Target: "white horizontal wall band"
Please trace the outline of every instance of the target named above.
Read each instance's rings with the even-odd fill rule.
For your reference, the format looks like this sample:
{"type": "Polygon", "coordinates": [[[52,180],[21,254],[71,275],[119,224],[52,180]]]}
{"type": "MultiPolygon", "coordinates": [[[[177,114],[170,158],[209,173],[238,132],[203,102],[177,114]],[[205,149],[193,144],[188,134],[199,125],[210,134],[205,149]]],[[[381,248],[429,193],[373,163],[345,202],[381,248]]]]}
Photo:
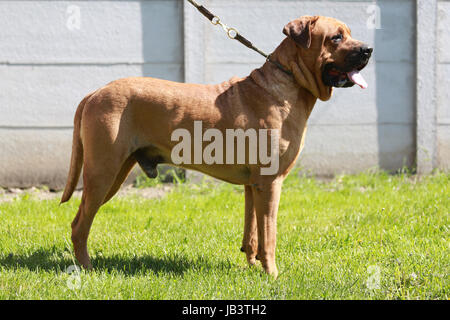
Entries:
{"type": "MultiPolygon", "coordinates": [[[[340,123],[336,124],[330,123],[310,123],[308,127],[319,127],[323,126],[330,127],[350,127],[348,126],[357,127],[363,127],[386,126],[391,126],[408,127],[414,125],[414,123],[387,123],[379,122],[377,123],[340,123]]],[[[0,130],[68,130],[72,130],[74,126],[38,126],[16,125],[0,125],[0,130]]],[[[450,123],[441,123],[437,125],[444,126],[449,125],[450,123]]]]}
{"type": "Polygon", "coordinates": [[[73,126],[30,126],[10,125],[6,126],[4,125],[0,125],[0,130],[73,130],[73,126]]]}
{"type": "Polygon", "coordinates": [[[141,66],[145,65],[166,66],[179,66],[183,64],[183,62],[175,62],[171,63],[163,62],[109,62],[105,61],[97,62],[16,62],[0,61],[0,65],[11,66],[61,66],[104,66],[108,67],[113,66],[141,66]]]}

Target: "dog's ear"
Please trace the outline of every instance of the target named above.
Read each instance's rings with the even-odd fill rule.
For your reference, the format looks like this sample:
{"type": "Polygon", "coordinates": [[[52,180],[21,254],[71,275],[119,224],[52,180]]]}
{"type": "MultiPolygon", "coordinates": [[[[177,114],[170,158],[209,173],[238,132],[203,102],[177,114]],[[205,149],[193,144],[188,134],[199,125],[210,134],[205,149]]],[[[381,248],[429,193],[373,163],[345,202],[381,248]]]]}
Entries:
{"type": "Polygon", "coordinates": [[[317,21],[319,17],[315,16],[314,17],[308,16],[303,17],[299,18],[290,22],[284,27],[283,32],[284,34],[294,40],[296,44],[305,49],[308,49],[311,45],[311,37],[312,39],[311,33],[313,25],[317,21]]]}

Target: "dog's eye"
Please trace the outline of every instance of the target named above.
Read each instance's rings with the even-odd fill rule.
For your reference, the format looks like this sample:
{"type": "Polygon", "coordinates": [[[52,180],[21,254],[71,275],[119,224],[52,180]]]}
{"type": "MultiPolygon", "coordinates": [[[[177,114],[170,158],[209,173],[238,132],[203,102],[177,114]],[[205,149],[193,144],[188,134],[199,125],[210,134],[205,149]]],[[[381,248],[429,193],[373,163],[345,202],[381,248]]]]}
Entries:
{"type": "Polygon", "coordinates": [[[333,42],[338,43],[342,41],[343,39],[343,35],[341,34],[337,34],[339,35],[336,35],[331,38],[333,42]]]}

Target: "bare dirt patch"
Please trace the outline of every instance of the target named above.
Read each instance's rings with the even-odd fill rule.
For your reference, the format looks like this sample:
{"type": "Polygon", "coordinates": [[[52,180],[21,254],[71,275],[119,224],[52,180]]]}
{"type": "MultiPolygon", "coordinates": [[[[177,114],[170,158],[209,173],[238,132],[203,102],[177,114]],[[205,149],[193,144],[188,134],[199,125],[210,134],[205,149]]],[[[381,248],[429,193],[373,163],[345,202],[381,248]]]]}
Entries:
{"type": "MultiPolygon", "coordinates": [[[[0,189],[0,203],[5,202],[10,202],[25,196],[37,200],[49,200],[60,199],[62,195],[61,191],[57,192],[51,191],[45,188],[39,188],[33,187],[26,189],[11,188],[9,189],[0,189]]],[[[125,186],[121,188],[115,197],[122,197],[133,196],[135,195],[147,199],[161,198],[162,197],[173,189],[173,185],[168,184],[166,185],[161,185],[156,187],[142,188],[135,188],[131,186],[125,186]]],[[[76,190],[73,195],[74,198],[81,198],[82,190],[76,190]]]]}

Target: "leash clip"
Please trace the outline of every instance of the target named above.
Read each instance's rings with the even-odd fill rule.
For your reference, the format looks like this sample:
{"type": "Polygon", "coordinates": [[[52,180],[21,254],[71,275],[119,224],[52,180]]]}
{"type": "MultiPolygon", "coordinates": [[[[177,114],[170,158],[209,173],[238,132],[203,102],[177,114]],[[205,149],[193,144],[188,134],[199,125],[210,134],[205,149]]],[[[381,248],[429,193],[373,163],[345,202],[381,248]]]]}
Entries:
{"type": "Polygon", "coordinates": [[[214,26],[215,25],[221,24],[220,18],[218,16],[214,16],[211,20],[211,22],[214,26]]]}
{"type": "Polygon", "coordinates": [[[238,30],[232,27],[230,27],[229,29],[228,27],[227,34],[230,39],[235,39],[239,33],[238,30]]]}
{"type": "Polygon", "coordinates": [[[228,27],[227,25],[222,22],[218,16],[214,16],[211,20],[211,23],[214,25],[220,25],[230,39],[235,39],[239,33],[237,29],[232,27],[228,27]]]}

